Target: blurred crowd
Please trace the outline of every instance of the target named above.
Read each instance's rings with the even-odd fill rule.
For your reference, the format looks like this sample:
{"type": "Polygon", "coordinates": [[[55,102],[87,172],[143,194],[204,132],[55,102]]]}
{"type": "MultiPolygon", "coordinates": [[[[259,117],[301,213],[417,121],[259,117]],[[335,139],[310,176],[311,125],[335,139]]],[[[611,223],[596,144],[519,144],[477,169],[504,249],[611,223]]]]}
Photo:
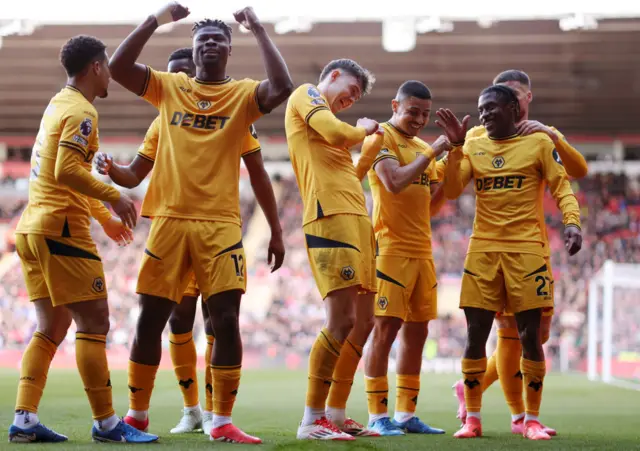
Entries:
{"type": "MultiPolygon", "coordinates": [[[[595,175],[572,183],[582,209],[584,243],[582,251],[576,256],[569,258],[563,246],[561,217],[548,192],[545,199],[545,208],[552,249],[552,263],[555,282],[556,315],[547,349],[551,356],[557,356],[562,342],[568,345],[571,361],[576,364],[586,356],[586,330],[587,292],[589,281],[607,258],[619,262],[640,262],[640,180],[620,175],[595,175]]],[[[254,264],[248,268],[249,288],[243,305],[241,318],[245,349],[276,358],[296,355],[302,358],[307,354],[324,320],[323,304],[314,283],[307,259],[301,223],[302,205],[295,179],[288,177],[273,177],[280,194],[278,202],[287,253],[284,266],[273,275],[266,261],[266,249],[255,249],[254,264]]],[[[138,311],[135,290],[138,268],[150,222],[142,219],[135,231],[135,241],[123,249],[107,239],[97,224],[92,228],[104,264],[111,311],[111,329],[108,346],[127,348],[131,342],[138,311]]],[[[439,278],[459,279],[472,226],[475,198],[469,186],[468,191],[455,202],[449,202],[432,222],[434,257],[439,278]]],[[[21,348],[28,341],[35,326],[35,313],[29,306],[20,266],[15,259],[0,281],[0,348],[21,348]]],[[[464,317],[453,307],[431,324],[429,341],[424,354],[430,357],[460,357],[464,346],[466,332],[464,317]]],[[[640,352],[640,309],[635,308],[638,290],[616,290],[614,352],[640,352]]],[[[241,181],[242,214],[245,233],[257,206],[248,178],[241,181]]],[[[0,201],[0,212],[9,219],[21,212],[13,201],[4,206],[0,201]]],[[[195,331],[197,340],[203,338],[202,322],[198,320],[195,331]]],[[[440,302],[456,303],[456,299],[441,298],[440,302]]],[[[369,209],[372,203],[370,193],[366,191],[369,209]]],[[[73,329],[67,342],[72,343],[73,329]]],[[[264,243],[269,242],[267,229],[264,243]]]]}

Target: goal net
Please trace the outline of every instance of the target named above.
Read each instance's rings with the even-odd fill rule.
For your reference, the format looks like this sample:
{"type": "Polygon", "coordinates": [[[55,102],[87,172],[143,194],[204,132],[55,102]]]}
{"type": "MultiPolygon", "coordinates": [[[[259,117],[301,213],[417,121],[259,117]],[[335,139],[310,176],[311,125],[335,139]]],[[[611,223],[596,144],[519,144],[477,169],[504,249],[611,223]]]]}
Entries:
{"type": "Polygon", "coordinates": [[[640,390],[640,264],[618,263],[608,260],[590,282],[588,304],[588,376],[590,380],[601,380],[606,383],[621,385],[640,390]]]}

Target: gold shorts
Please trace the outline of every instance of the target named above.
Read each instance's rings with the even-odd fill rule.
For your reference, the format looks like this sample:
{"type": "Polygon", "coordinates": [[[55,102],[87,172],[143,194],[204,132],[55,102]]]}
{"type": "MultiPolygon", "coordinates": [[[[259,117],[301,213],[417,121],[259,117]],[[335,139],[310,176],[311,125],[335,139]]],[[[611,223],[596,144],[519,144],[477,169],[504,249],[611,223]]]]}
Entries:
{"type": "Polygon", "coordinates": [[[497,252],[473,252],[468,254],[465,261],[462,281],[460,307],[473,307],[498,312],[506,311],[515,313],[540,308],[544,309],[553,307],[552,280],[548,265],[544,257],[532,254],[497,252]]]}
{"type": "Polygon", "coordinates": [[[377,287],[378,291],[375,306],[375,315],[401,318],[406,322],[424,322],[436,319],[437,315],[437,282],[434,262],[430,259],[417,259],[395,256],[378,256],[376,264],[377,287]]]}
{"type": "Polygon", "coordinates": [[[199,297],[200,295],[200,291],[196,280],[195,273],[192,273],[190,277],[189,282],[185,291],[183,294],[183,297],[199,297]]]}
{"type": "MultiPolygon", "coordinates": [[[[550,257],[544,257],[547,264],[549,274],[552,280],[549,284],[549,292],[555,304],[554,289],[554,285],[553,274],[550,259],[550,257]]],[[[554,306],[543,308],[542,317],[552,317],[554,313],[554,306]]],[[[506,316],[514,316],[514,313],[506,309],[502,312],[497,312],[495,317],[506,316]]]]}
{"type": "Polygon", "coordinates": [[[232,290],[246,291],[245,257],[240,226],[232,223],[160,217],[154,217],[141,264],[136,292],[169,299],[175,302],[180,302],[193,274],[205,300],[215,294],[232,290]]]}
{"type": "Polygon", "coordinates": [[[98,254],[96,246],[90,236],[80,237],[57,237],[35,234],[16,234],[16,250],[20,258],[28,294],[31,301],[50,298],[53,306],[57,306],[91,300],[107,298],[107,292],[102,262],[98,254]]]}
{"type": "Polygon", "coordinates": [[[323,299],[331,292],[353,286],[358,286],[362,292],[376,292],[375,267],[375,238],[372,225],[368,216],[345,214],[338,214],[316,220],[303,226],[310,265],[317,285],[323,299]]]}

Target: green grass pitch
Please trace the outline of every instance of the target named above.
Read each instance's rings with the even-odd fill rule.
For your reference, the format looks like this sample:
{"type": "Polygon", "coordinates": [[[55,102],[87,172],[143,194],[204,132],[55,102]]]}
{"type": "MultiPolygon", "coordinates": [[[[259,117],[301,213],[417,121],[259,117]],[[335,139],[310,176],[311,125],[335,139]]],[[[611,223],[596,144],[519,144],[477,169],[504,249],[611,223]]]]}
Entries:
{"type": "MultiPolygon", "coordinates": [[[[484,438],[469,440],[456,440],[451,436],[459,424],[455,417],[456,405],[450,387],[457,376],[423,374],[418,413],[421,418],[435,426],[445,428],[448,434],[442,436],[410,436],[391,438],[367,438],[348,443],[301,442],[295,439],[295,432],[302,413],[306,386],[306,373],[298,371],[253,371],[245,370],[233,416],[234,422],[248,432],[260,436],[265,442],[260,446],[244,446],[211,442],[202,434],[172,435],[167,431],[179,421],[181,410],[181,397],[173,373],[164,371],[158,374],[150,413],[150,431],[161,436],[160,442],[149,446],[133,446],[138,449],[165,449],[173,451],[216,448],[220,449],[309,450],[333,449],[409,451],[415,449],[503,450],[541,448],[571,450],[621,450],[640,449],[640,392],[593,383],[578,375],[551,375],[546,378],[542,415],[544,422],[558,429],[559,435],[550,442],[540,443],[530,442],[509,432],[509,414],[498,384],[485,393],[483,413],[484,438]]],[[[93,444],[90,439],[90,410],[76,371],[53,370],[50,374],[39,416],[45,424],[70,437],[70,442],[58,445],[11,445],[7,443],[7,429],[12,420],[18,373],[12,370],[0,370],[0,450],[26,446],[31,450],[47,449],[88,450],[100,445],[93,444]]],[[[362,422],[366,420],[366,403],[362,373],[357,373],[347,414],[362,422]]],[[[119,415],[124,415],[127,407],[126,372],[112,372],[115,406],[119,415]]],[[[390,407],[395,394],[392,387],[390,407]]],[[[390,386],[395,383],[391,375],[390,386]]]]}

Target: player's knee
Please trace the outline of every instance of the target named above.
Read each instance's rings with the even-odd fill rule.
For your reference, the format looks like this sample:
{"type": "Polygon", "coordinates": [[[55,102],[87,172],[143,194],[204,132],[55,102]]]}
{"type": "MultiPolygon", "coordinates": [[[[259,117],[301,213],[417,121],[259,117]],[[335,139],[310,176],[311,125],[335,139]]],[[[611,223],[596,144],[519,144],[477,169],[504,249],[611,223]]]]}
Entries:
{"type": "Polygon", "coordinates": [[[66,315],[59,315],[49,321],[47,321],[42,324],[38,324],[37,331],[52,340],[56,345],[60,345],[65,338],[72,321],[72,316],[68,314],[66,315]]]}
{"type": "Polygon", "coordinates": [[[218,312],[210,318],[210,322],[214,331],[217,337],[225,333],[235,333],[235,331],[239,329],[239,316],[237,312],[233,309],[225,309],[218,312]]]}
{"type": "Polygon", "coordinates": [[[169,324],[171,333],[176,334],[182,334],[190,332],[193,329],[194,319],[192,316],[179,311],[179,308],[175,308],[170,317],[169,324]]]}
{"type": "Polygon", "coordinates": [[[376,348],[390,348],[395,340],[402,324],[401,320],[397,318],[385,317],[376,318],[373,334],[373,343],[376,348]]]}
{"type": "Polygon", "coordinates": [[[403,347],[410,349],[417,348],[421,354],[428,335],[428,321],[423,322],[409,322],[404,324],[400,332],[401,343],[403,347]]]}
{"type": "Polygon", "coordinates": [[[327,327],[328,331],[332,334],[335,339],[341,342],[345,340],[350,333],[354,326],[356,321],[355,313],[351,313],[342,316],[338,316],[334,317],[328,319],[327,323],[327,327]]]}
{"type": "Polygon", "coordinates": [[[534,326],[525,326],[520,329],[519,333],[523,351],[524,358],[531,360],[540,360],[543,352],[542,347],[541,335],[539,329],[534,326]]]}
{"type": "Polygon", "coordinates": [[[357,318],[355,323],[353,327],[357,328],[360,336],[362,334],[366,342],[366,337],[368,337],[374,327],[374,318],[371,314],[371,316],[361,317],[357,318]]]}
{"type": "Polygon", "coordinates": [[[106,299],[91,301],[87,301],[75,304],[70,304],[68,307],[72,313],[73,319],[76,323],[78,332],[86,333],[90,334],[107,335],[110,329],[109,310],[108,304],[106,299]]]}

